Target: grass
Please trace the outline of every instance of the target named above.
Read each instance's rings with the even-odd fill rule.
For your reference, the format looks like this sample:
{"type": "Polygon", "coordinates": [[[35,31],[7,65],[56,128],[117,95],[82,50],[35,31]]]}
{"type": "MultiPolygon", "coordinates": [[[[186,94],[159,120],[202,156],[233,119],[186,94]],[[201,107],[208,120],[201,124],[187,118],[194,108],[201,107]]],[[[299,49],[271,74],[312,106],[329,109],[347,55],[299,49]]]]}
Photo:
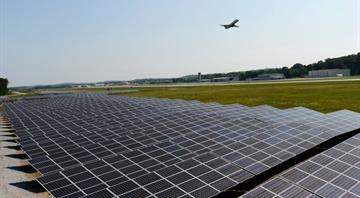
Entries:
{"type": "Polygon", "coordinates": [[[13,92],[9,92],[11,93],[5,96],[8,98],[16,98],[21,97],[32,96],[39,95],[36,92],[32,91],[23,91],[19,92],[11,91],[13,92]]]}
{"type": "MultiPolygon", "coordinates": [[[[58,90],[69,91],[88,92],[88,91],[93,92],[102,92],[107,90],[107,88],[101,87],[92,87],[90,88],[77,88],[67,89],[69,88],[61,89],[56,89],[58,90]]],[[[114,90],[120,90],[133,89],[135,88],[123,87],[113,87],[111,88],[112,92],[114,90]]]]}
{"type": "MultiPolygon", "coordinates": [[[[335,82],[322,82],[300,83],[285,83],[263,84],[247,84],[235,85],[213,86],[198,86],[176,87],[135,87],[141,92],[122,94],[119,95],[134,96],[141,96],[165,98],[175,99],[196,100],[207,102],[217,102],[223,104],[228,104],[237,103],[249,106],[265,105],[270,105],[279,108],[288,108],[302,106],[322,112],[330,112],[343,109],[348,109],[354,111],[360,112],[360,81],[337,81],[335,82]]],[[[96,89],[95,91],[101,91],[101,89],[96,89]]]]}

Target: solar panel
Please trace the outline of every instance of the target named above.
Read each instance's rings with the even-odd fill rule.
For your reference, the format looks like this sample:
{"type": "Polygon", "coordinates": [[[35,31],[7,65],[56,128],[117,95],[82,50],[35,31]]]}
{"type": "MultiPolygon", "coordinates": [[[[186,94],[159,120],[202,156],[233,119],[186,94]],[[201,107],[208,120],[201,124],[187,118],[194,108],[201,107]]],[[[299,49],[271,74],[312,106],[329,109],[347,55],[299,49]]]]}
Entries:
{"type": "MultiPolygon", "coordinates": [[[[360,197],[360,134],[358,134],[341,143],[301,163],[281,174],[275,177],[269,181],[259,186],[242,196],[243,198],[258,197],[265,194],[269,197],[291,197],[296,194],[290,194],[293,193],[297,193],[296,196],[311,197],[360,197]]],[[[349,112],[342,112],[341,114],[345,113],[349,115],[349,112]]]]}
{"type": "Polygon", "coordinates": [[[44,175],[37,180],[55,197],[80,196],[96,197],[101,194],[105,197],[119,196],[162,197],[172,196],[183,197],[211,197],[263,173],[317,145],[337,136],[360,128],[360,114],[349,111],[341,111],[329,114],[324,114],[301,107],[283,110],[264,105],[251,108],[240,105],[222,105],[215,103],[204,103],[193,101],[130,97],[117,97],[93,93],[83,93],[53,96],[46,99],[23,101],[5,105],[5,112],[10,119],[24,151],[30,158],[31,165],[44,175]]]}

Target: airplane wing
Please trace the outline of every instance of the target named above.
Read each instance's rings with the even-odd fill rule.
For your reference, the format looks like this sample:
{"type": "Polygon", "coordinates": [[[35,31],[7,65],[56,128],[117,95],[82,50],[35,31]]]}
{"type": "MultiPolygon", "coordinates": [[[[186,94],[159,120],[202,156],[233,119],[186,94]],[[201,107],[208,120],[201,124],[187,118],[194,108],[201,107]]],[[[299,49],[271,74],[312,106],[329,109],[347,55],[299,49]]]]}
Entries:
{"type": "Polygon", "coordinates": [[[236,19],[232,22],[231,23],[230,25],[234,25],[240,20],[236,19]]]}

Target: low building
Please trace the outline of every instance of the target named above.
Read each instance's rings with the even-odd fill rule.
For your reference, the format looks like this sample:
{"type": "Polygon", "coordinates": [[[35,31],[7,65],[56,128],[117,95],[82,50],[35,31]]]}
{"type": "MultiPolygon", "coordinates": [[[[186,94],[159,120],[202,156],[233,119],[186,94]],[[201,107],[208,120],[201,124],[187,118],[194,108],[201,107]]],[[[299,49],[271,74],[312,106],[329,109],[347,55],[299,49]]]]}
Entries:
{"type": "Polygon", "coordinates": [[[105,86],[116,86],[129,85],[130,83],[126,81],[107,81],[109,82],[105,82],[105,86]]]}
{"type": "Polygon", "coordinates": [[[309,71],[308,76],[311,77],[329,77],[346,76],[350,76],[350,69],[324,69],[322,70],[317,70],[309,71]]]}
{"type": "Polygon", "coordinates": [[[103,83],[97,83],[96,82],[95,87],[102,87],[106,85],[103,83]]]}
{"type": "Polygon", "coordinates": [[[173,79],[161,78],[155,78],[151,79],[136,79],[128,83],[135,84],[162,84],[173,83],[174,81],[173,79]]]}
{"type": "Polygon", "coordinates": [[[233,81],[237,81],[240,79],[236,77],[217,77],[219,78],[214,78],[210,80],[213,82],[226,82],[233,81]]]}
{"type": "Polygon", "coordinates": [[[254,80],[272,80],[285,79],[285,78],[284,74],[280,73],[271,73],[269,74],[261,74],[257,76],[258,77],[251,79],[254,80]]]}

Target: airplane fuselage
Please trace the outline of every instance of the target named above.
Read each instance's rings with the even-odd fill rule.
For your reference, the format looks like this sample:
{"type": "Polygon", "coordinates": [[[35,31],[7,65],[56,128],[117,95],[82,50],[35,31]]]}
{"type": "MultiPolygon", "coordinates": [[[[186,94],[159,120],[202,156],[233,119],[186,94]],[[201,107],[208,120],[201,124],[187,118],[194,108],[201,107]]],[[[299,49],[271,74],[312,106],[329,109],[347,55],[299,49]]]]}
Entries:
{"type": "Polygon", "coordinates": [[[222,26],[226,29],[228,29],[233,27],[237,27],[239,26],[235,25],[239,20],[237,19],[235,20],[229,24],[225,25],[220,25],[222,26]]]}

